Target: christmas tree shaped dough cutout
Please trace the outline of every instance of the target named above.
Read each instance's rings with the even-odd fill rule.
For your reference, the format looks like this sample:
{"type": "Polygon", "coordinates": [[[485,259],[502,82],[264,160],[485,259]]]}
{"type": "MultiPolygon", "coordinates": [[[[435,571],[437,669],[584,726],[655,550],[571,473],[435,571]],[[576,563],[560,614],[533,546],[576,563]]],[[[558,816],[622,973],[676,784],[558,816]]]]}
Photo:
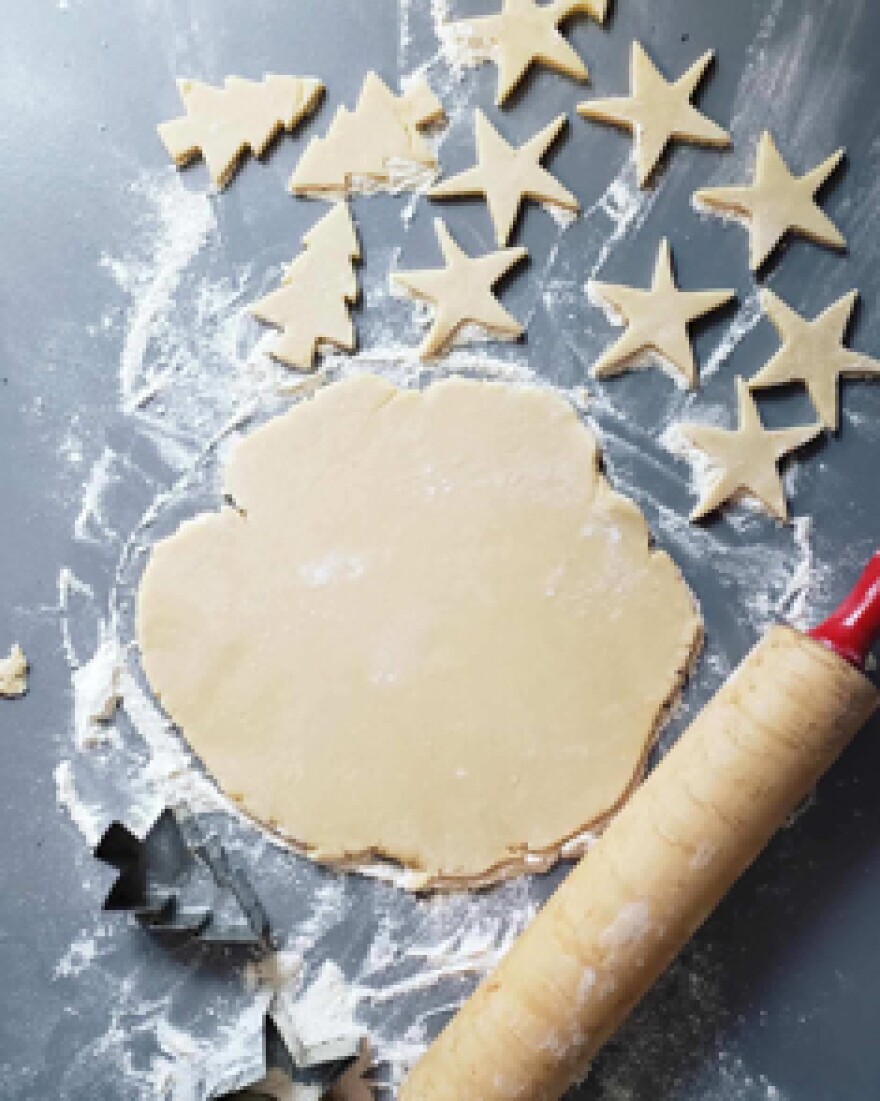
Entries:
{"type": "Polygon", "coordinates": [[[698,503],[689,518],[693,521],[701,520],[726,502],[746,493],[762,503],[770,514],[784,522],[788,520],[788,508],[783,485],[777,466],[779,461],[816,438],[823,431],[820,424],[776,430],[765,430],[745,380],[737,378],[739,425],[735,431],[709,425],[683,424],[676,426],[673,443],[683,444],[686,455],[695,467],[708,475],[698,503]]]}
{"type": "Polygon", "coordinates": [[[762,307],[776,329],[783,343],[778,352],[749,383],[751,389],[758,390],[796,382],[803,383],[823,424],[834,433],[839,429],[839,381],[841,377],[872,378],[880,380],[880,361],[861,354],[845,347],[844,340],[858,297],[858,291],[851,292],[826,309],[819,317],[809,320],[801,316],[771,291],[764,289],[761,293],[762,307]]]}
{"type": "Polygon", "coordinates": [[[497,338],[511,340],[519,338],[524,331],[522,325],[499,303],[491,288],[514,266],[526,257],[527,251],[522,247],[507,248],[478,257],[469,257],[456,243],[440,218],[435,220],[435,230],[446,267],[440,269],[400,272],[394,273],[393,280],[415,297],[435,305],[433,323],[420,348],[420,355],[425,358],[435,357],[445,351],[464,326],[470,324],[478,326],[497,338]]]}
{"type": "Polygon", "coordinates": [[[284,330],[269,352],[276,359],[300,370],[312,370],[319,345],[326,343],[347,351],[354,351],[356,338],[348,307],[358,299],[359,289],[353,262],[361,256],[356,230],[345,203],[339,203],[303,237],[304,251],[286,270],[281,287],[253,304],[249,313],[268,324],[284,330]]]}
{"type": "Polygon", "coordinates": [[[290,189],[295,193],[328,193],[343,194],[381,189],[394,191],[417,188],[434,179],[438,169],[436,155],[419,130],[442,122],[445,117],[442,105],[424,80],[415,81],[397,97],[375,73],[369,72],[366,77],[354,111],[340,106],[326,135],[312,140],[306,148],[290,181],[290,189]]]}
{"type": "Polygon", "coordinates": [[[666,81],[639,42],[633,42],[631,65],[631,96],[625,97],[593,100],[580,104],[577,109],[583,117],[611,124],[631,131],[635,138],[635,155],[639,184],[645,187],[668,145],[673,141],[720,147],[730,146],[731,140],[728,133],[694,107],[691,100],[714,57],[714,51],[708,51],[674,82],[666,81]]]}
{"type": "Polygon", "coordinates": [[[817,244],[840,250],[846,250],[846,241],[840,231],[817,204],[815,196],[843,160],[846,152],[840,149],[815,168],[799,178],[786,165],[770,133],[765,131],[759,141],[753,185],[699,189],[692,198],[696,210],[744,220],[750,234],[750,265],[753,272],[760,270],[783,239],[789,232],[801,235],[817,244]]]}
{"type": "Polygon", "coordinates": [[[471,66],[492,60],[498,67],[496,105],[502,105],[533,64],[540,64],[581,81],[589,79],[586,66],[560,30],[560,25],[576,13],[584,13],[602,24],[607,16],[608,0],[552,0],[548,3],[541,3],[537,0],[502,0],[502,8],[489,16],[462,20],[446,25],[442,30],[443,39],[456,62],[471,66]]]}
{"type": "Polygon", "coordinates": [[[650,290],[590,281],[587,285],[587,294],[591,301],[603,307],[615,323],[626,325],[626,331],[596,362],[593,371],[595,378],[620,374],[644,363],[651,352],[677,381],[692,388],[697,385],[697,367],[688,331],[691,322],[721,307],[735,297],[734,290],[715,290],[696,292],[684,292],[677,289],[668,240],[661,243],[650,290]]]}
{"type": "Polygon", "coordinates": [[[520,208],[527,199],[565,211],[576,212],[580,209],[577,198],[541,165],[541,159],[566,125],[566,116],[561,115],[518,148],[506,142],[478,108],[475,113],[475,128],[478,162],[475,166],[436,184],[429,192],[429,198],[436,199],[472,195],[485,195],[496,233],[496,240],[499,248],[507,244],[520,208]]]}
{"type": "Polygon", "coordinates": [[[241,156],[248,150],[260,157],[281,130],[291,130],[316,107],[324,91],[324,85],[316,79],[268,74],[261,83],[229,76],[221,89],[195,80],[178,80],[178,90],[186,111],[186,115],[158,125],[158,133],[167,150],[179,167],[201,155],[206,163],[213,183],[218,189],[225,187],[234,173],[241,156]]]}

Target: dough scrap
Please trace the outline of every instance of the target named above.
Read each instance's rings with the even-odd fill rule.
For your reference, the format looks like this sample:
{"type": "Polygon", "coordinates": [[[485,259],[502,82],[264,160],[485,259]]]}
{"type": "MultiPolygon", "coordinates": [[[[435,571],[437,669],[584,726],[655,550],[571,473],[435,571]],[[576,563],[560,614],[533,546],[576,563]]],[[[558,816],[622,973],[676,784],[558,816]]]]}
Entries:
{"type": "Polygon", "coordinates": [[[316,79],[268,74],[261,83],[233,76],[226,78],[222,89],[194,80],[178,80],[177,85],[186,115],[158,125],[158,134],[178,167],[186,164],[201,154],[206,162],[214,186],[221,190],[229,182],[243,154],[249,150],[259,158],[281,130],[293,130],[300,121],[315,110],[324,92],[324,85],[316,79]]]}
{"type": "Polygon", "coordinates": [[[28,662],[20,645],[16,643],[12,647],[7,657],[0,659],[0,697],[7,698],[17,698],[23,696],[27,691],[27,682],[28,662]]]}
{"type": "Polygon", "coordinates": [[[640,43],[634,42],[632,47],[631,70],[631,96],[594,100],[578,104],[577,111],[583,117],[604,122],[630,130],[635,136],[635,156],[640,187],[646,186],[656,166],[670,142],[675,141],[718,147],[730,147],[731,139],[727,132],[695,108],[690,102],[714,57],[714,51],[709,50],[675,81],[669,82],[661,74],[640,43]]]}
{"type": "Polygon", "coordinates": [[[577,198],[541,165],[540,161],[567,123],[566,115],[561,115],[521,146],[515,147],[506,142],[481,111],[475,110],[475,129],[478,163],[473,167],[438,183],[428,193],[430,199],[442,199],[458,196],[477,195],[485,196],[496,232],[496,241],[499,247],[506,245],[510,237],[517,214],[526,199],[574,212],[580,211],[577,198]]]}
{"type": "Polygon", "coordinates": [[[693,389],[697,384],[697,367],[688,331],[691,322],[719,308],[736,297],[735,290],[716,290],[697,292],[683,292],[677,288],[668,240],[661,242],[650,291],[589,280],[587,286],[588,297],[613,311],[613,315],[627,324],[626,331],[597,361],[592,371],[595,377],[613,376],[644,364],[642,353],[652,352],[660,358],[662,366],[670,368],[676,377],[693,389]]]}
{"type": "Polygon", "coordinates": [[[346,194],[378,188],[400,190],[417,188],[424,178],[433,179],[438,171],[437,157],[419,130],[440,123],[445,119],[444,108],[423,78],[412,83],[397,97],[373,71],[366,75],[354,112],[340,106],[326,135],[312,139],[299,161],[289,183],[290,191],[298,194],[319,193],[346,194]]]}
{"type": "Polygon", "coordinates": [[[225,475],[225,490],[236,504],[189,521],[153,549],[140,587],[137,618],[143,665],[152,688],[217,782],[248,814],[296,842],[318,860],[350,864],[378,854],[420,872],[411,885],[469,885],[554,862],[564,843],[610,815],[635,782],[659,720],[699,645],[701,618],[673,560],[649,546],[648,528],[635,504],[613,491],[599,470],[596,441],[567,402],[547,392],[452,377],[419,391],[401,391],[377,377],[359,376],[330,386],[248,436],[235,450],[225,475]]]}
{"type": "Polygon", "coordinates": [[[254,303],[248,312],[268,324],[282,329],[283,333],[269,350],[272,357],[295,368],[311,371],[320,344],[327,343],[350,352],[356,348],[356,335],[347,307],[359,298],[358,280],[352,262],[361,256],[357,234],[346,203],[339,203],[303,237],[304,252],[287,268],[280,288],[254,303]]]}
{"type": "Polygon", "coordinates": [[[491,289],[504,275],[528,255],[524,247],[506,248],[477,257],[469,257],[456,243],[440,218],[435,221],[435,230],[446,267],[437,269],[397,272],[393,274],[393,280],[415,297],[433,304],[435,309],[433,322],[419,350],[421,357],[428,358],[440,355],[467,323],[478,325],[499,339],[517,340],[524,331],[523,326],[500,304],[491,289]]]}
{"type": "Polygon", "coordinates": [[[761,289],[762,308],[775,327],[783,343],[780,349],[748,384],[753,391],[796,382],[803,383],[824,426],[834,432],[838,432],[840,411],[839,394],[839,381],[842,376],[880,379],[880,361],[844,347],[845,336],[858,298],[858,291],[852,291],[830,306],[814,320],[805,319],[770,290],[761,289]]]}
{"type": "Polygon", "coordinates": [[[469,63],[475,65],[491,59],[498,67],[496,105],[501,106],[533,64],[541,64],[580,81],[588,80],[588,70],[558,27],[575,13],[584,13],[601,23],[605,21],[609,0],[552,0],[548,3],[540,3],[536,0],[502,0],[502,8],[494,14],[447,24],[444,30],[447,37],[463,44],[470,53],[469,63]]]}
{"type": "Polygon", "coordinates": [[[820,424],[776,430],[766,430],[763,426],[756,406],[745,381],[738,377],[736,381],[739,411],[739,427],[735,430],[728,430],[709,425],[681,424],[677,426],[677,433],[688,447],[694,448],[705,456],[712,474],[690,518],[694,522],[702,519],[726,502],[745,492],[760,501],[771,515],[784,522],[788,521],[788,508],[783,484],[776,465],[780,460],[818,437],[823,430],[820,424]]]}
{"type": "Polygon", "coordinates": [[[799,234],[818,244],[845,251],[847,242],[839,230],[815,201],[816,194],[844,159],[845,151],[840,149],[814,169],[800,177],[793,175],[780,154],[771,134],[765,130],[761,136],[758,147],[754,181],[750,186],[710,188],[699,190],[693,196],[694,207],[702,211],[741,218],[746,221],[750,235],[750,268],[755,273],[761,269],[788,232],[799,234]]]}

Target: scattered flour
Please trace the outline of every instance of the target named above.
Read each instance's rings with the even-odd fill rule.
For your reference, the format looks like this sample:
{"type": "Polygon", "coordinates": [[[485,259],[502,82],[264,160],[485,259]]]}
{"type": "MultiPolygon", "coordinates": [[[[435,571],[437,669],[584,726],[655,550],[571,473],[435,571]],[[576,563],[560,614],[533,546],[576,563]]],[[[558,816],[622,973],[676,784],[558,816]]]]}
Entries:
{"type": "Polygon", "coordinates": [[[113,717],[120,698],[120,682],[124,667],[124,655],[114,631],[102,624],[100,641],[97,650],[89,660],[72,671],[74,702],[74,720],[75,742],[77,749],[84,749],[104,742],[108,736],[106,726],[113,717]]]}
{"type": "Polygon", "coordinates": [[[99,805],[87,802],[80,797],[75,787],[72,760],[62,760],[55,769],[54,776],[56,787],[56,798],[58,805],[66,811],[73,823],[83,836],[89,848],[94,848],[100,839],[106,820],[106,815],[99,805]]]}
{"type": "Polygon", "coordinates": [[[110,448],[105,446],[99,459],[94,463],[83,492],[81,509],[74,523],[74,537],[77,541],[99,543],[113,538],[113,534],[107,526],[103,512],[104,506],[103,499],[111,485],[117,481],[117,476],[113,471],[113,463],[116,453],[110,448]]]}
{"type": "Polygon", "coordinates": [[[132,299],[120,364],[120,394],[124,410],[130,411],[137,408],[153,394],[162,381],[162,376],[146,365],[150,342],[156,339],[156,333],[170,324],[167,317],[185,270],[217,226],[209,196],[188,190],[180,181],[177,171],[170,168],[159,185],[145,176],[134,188],[143,200],[155,228],[149,252],[141,261],[124,263],[106,256],[102,260],[122,289],[129,293],[132,299]]]}
{"type": "Polygon", "coordinates": [[[725,365],[741,342],[757,327],[763,316],[759,295],[754,291],[745,300],[738,309],[726,332],[700,370],[701,379],[705,381],[713,376],[725,365]]]}

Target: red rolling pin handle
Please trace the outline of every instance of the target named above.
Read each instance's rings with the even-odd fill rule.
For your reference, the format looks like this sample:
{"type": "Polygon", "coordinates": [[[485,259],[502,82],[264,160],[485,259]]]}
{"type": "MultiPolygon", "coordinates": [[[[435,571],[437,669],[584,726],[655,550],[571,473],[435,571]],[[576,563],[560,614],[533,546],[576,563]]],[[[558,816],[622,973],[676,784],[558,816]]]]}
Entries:
{"type": "Polygon", "coordinates": [[[856,668],[863,668],[874,641],[880,634],[880,550],[869,562],[856,585],[849,595],[826,621],[809,632],[810,637],[828,647],[856,668]]]}

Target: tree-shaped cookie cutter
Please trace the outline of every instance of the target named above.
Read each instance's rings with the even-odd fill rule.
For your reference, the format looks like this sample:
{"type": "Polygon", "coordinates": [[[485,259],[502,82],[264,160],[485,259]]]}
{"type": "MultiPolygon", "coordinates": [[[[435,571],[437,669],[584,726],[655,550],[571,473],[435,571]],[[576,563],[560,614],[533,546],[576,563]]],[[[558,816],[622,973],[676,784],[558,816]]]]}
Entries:
{"type": "Polygon", "coordinates": [[[272,948],[270,923],[265,909],[244,872],[233,864],[216,835],[206,833],[194,817],[183,810],[165,807],[147,819],[142,828],[116,819],[107,827],[94,850],[95,857],[117,869],[119,873],[104,902],[105,911],[125,911],[133,914],[139,924],[157,933],[191,936],[206,942],[242,945],[265,949],[272,948]]]}

